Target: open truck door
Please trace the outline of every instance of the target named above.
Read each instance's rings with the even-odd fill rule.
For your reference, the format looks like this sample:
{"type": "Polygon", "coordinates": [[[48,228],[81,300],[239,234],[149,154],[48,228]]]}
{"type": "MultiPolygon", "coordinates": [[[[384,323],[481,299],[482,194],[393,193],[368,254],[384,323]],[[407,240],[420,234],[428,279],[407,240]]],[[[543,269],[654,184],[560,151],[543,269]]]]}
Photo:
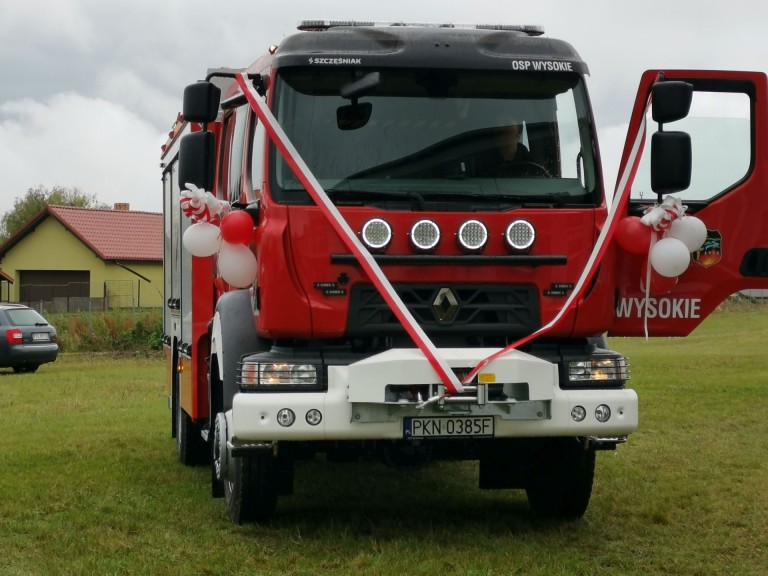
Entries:
{"type": "Polygon", "coordinates": [[[633,156],[640,143],[645,140],[634,180],[627,195],[623,196],[618,185],[616,195],[621,217],[612,246],[616,272],[615,317],[609,336],[683,336],[688,334],[728,296],[742,290],[768,288],[768,164],[764,160],[768,154],[768,96],[765,73],[714,71],[648,71],[642,77],[632,116],[619,174],[630,174],[633,156]],[[683,82],[692,88],[690,112],[680,120],[658,123],[647,105],[654,85],[660,82],[683,82]],[[660,244],[669,237],[671,224],[682,216],[693,217],[702,223],[700,245],[689,248],[689,257],[664,252],[664,248],[680,248],[672,243],[660,244]],[[675,134],[656,147],[659,133],[675,134]],[[654,225],[651,213],[655,207],[663,216],[654,225]],[[686,163],[690,163],[690,185],[686,186],[686,163]],[[685,140],[690,137],[690,148],[686,159],[685,140]],[[643,129],[657,134],[643,138],[643,129]],[[671,263],[667,270],[663,268],[667,257],[671,263]]]}

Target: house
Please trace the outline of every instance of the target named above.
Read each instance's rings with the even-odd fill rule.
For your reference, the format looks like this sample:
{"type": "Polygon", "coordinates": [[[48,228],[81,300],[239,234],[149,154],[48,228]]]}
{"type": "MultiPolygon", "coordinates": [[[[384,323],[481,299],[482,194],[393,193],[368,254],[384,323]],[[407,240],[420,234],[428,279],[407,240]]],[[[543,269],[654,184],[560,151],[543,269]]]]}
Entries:
{"type": "Polygon", "coordinates": [[[51,311],[96,310],[139,307],[161,307],[163,282],[163,214],[157,213],[130,211],[127,204],[116,204],[114,210],[55,206],[47,206],[33,217],[0,247],[0,296],[2,300],[27,303],[51,311]]]}

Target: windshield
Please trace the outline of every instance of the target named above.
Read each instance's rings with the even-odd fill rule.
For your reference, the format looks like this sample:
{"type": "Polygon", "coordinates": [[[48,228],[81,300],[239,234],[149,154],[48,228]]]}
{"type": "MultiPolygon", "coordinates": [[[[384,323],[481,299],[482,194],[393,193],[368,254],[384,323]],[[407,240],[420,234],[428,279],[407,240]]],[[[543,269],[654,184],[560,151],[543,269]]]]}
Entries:
{"type": "MultiPolygon", "coordinates": [[[[599,200],[598,180],[591,126],[582,79],[574,73],[515,73],[506,71],[330,68],[282,68],[278,77],[275,109],[279,122],[317,179],[336,203],[398,205],[406,201],[410,206],[433,209],[466,209],[469,201],[475,210],[499,209],[499,204],[595,205],[599,200]]],[[[308,197],[290,168],[273,152],[272,190],[276,200],[284,202],[309,202],[308,197]]]]}

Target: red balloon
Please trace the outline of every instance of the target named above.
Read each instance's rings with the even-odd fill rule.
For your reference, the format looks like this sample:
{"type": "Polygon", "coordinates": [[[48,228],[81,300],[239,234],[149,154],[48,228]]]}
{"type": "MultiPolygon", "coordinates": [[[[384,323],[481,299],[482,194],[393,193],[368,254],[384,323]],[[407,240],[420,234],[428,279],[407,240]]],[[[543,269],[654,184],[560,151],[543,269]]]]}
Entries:
{"type": "Polygon", "coordinates": [[[655,233],[651,228],[642,223],[641,219],[636,216],[628,216],[619,221],[615,233],[616,239],[622,249],[628,252],[636,254],[647,254],[649,250],[651,234],[655,233]]]}
{"type": "Polygon", "coordinates": [[[231,244],[249,244],[253,233],[253,221],[250,215],[243,211],[234,211],[225,215],[220,224],[221,234],[221,239],[231,244]]]}

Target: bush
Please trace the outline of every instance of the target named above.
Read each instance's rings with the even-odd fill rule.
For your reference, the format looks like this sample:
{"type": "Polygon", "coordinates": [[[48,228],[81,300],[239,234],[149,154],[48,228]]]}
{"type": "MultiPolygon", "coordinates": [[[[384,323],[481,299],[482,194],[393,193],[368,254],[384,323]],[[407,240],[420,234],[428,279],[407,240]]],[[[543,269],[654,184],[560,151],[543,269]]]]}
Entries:
{"type": "Polygon", "coordinates": [[[161,309],[124,310],[98,312],[59,313],[47,315],[47,320],[56,327],[61,352],[126,352],[145,353],[162,350],[163,323],[161,309]]]}

